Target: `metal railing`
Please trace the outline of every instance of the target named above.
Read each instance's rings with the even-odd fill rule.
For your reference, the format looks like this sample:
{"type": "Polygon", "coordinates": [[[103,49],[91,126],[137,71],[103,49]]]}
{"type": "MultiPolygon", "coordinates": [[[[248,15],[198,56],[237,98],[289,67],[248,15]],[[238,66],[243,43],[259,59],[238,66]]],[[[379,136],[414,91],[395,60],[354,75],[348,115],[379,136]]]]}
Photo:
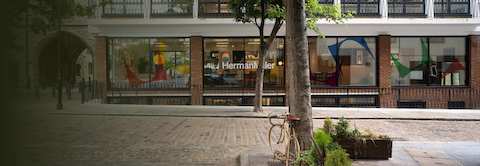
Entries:
{"type": "Polygon", "coordinates": [[[229,4],[229,0],[199,0],[199,9],[198,13],[199,17],[231,17],[232,15],[232,13],[228,4],[229,4]]]}
{"type": "Polygon", "coordinates": [[[144,15],[144,4],[143,0],[112,0],[102,6],[102,17],[143,17],[144,15]]]}
{"type": "MultiPolygon", "coordinates": [[[[183,0],[185,1],[165,0],[112,0],[107,3],[101,5],[99,15],[106,18],[113,17],[143,17],[145,13],[153,18],[161,18],[168,17],[172,18],[181,17],[193,18],[194,5],[193,1],[183,0]],[[143,5],[149,1],[149,5],[143,5]],[[144,9],[149,7],[150,10],[144,9]],[[144,12],[150,11],[149,14],[144,12]]],[[[425,17],[427,9],[426,0],[416,0],[412,1],[404,0],[388,0],[388,5],[383,5],[388,8],[389,17],[425,17]]],[[[472,17],[471,5],[471,0],[435,0],[432,5],[435,17],[472,17]]],[[[343,12],[350,12],[359,17],[376,17],[380,16],[380,0],[341,0],[341,7],[343,12]]],[[[198,5],[198,16],[202,18],[228,17],[232,17],[230,9],[228,5],[229,0],[199,0],[198,5]]],[[[88,0],[87,5],[100,4],[97,2],[103,0],[88,0]]],[[[334,0],[319,0],[319,3],[326,4],[332,4],[334,0]]]]}
{"type": "Polygon", "coordinates": [[[193,1],[186,0],[182,1],[162,0],[150,0],[150,13],[151,17],[193,17],[193,1]]]}
{"type": "Polygon", "coordinates": [[[425,9],[425,0],[388,0],[388,15],[394,17],[424,17],[426,16],[425,9]]]}
{"type": "Polygon", "coordinates": [[[470,9],[470,0],[434,0],[434,11],[435,17],[469,17],[471,16],[470,9]]]}
{"type": "Polygon", "coordinates": [[[361,16],[359,17],[366,16],[380,16],[380,7],[379,0],[341,0],[341,4],[342,12],[346,13],[349,12],[353,14],[355,16],[361,16]]]}

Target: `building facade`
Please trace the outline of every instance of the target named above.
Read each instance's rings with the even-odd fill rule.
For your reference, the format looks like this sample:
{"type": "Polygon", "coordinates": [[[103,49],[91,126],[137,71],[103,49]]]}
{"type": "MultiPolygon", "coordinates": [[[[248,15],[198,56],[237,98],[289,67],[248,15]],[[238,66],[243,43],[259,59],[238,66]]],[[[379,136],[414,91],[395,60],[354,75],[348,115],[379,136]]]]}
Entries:
{"type": "MultiPolygon", "coordinates": [[[[322,0],[321,3],[341,5],[342,12],[351,12],[355,16],[341,24],[319,21],[317,26],[326,36],[322,37],[312,31],[309,35],[310,76],[312,85],[312,106],[372,107],[479,108],[480,95],[480,13],[479,0],[366,0],[322,0]]],[[[217,105],[252,105],[254,96],[255,74],[257,65],[259,43],[257,30],[254,25],[233,22],[227,0],[113,0],[112,3],[97,9],[94,16],[88,19],[88,29],[96,38],[94,52],[94,78],[98,84],[97,93],[102,94],[108,103],[168,104],[217,105]]],[[[265,90],[264,104],[274,106],[286,105],[286,91],[288,75],[286,75],[285,32],[282,27],[267,56],[264,86],[265,90]]],[[[269,22],[266,27],[266,34],[272,28],[273,23],[269,22]]]]}

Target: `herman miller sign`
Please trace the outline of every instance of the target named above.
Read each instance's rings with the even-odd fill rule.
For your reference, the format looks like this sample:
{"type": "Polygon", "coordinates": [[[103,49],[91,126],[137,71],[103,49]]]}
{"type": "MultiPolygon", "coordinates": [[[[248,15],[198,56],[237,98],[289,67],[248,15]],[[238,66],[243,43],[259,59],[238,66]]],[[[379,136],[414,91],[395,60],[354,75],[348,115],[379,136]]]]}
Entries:
{"type": "MultiPolygon", "coordinates": [[[[209,69],[231,69],[235,70],[250,69],[257,69],[258,67],[258,66],[257,62],[252,62],[238,63],[222,62],[217,64],[211,63],[207,63],[204,67],[204,68],[209,69]]],[[[273,67],[274,67],[272,63],[265,62],[264,65],[264,69],[273,69],[273,67]]]]}

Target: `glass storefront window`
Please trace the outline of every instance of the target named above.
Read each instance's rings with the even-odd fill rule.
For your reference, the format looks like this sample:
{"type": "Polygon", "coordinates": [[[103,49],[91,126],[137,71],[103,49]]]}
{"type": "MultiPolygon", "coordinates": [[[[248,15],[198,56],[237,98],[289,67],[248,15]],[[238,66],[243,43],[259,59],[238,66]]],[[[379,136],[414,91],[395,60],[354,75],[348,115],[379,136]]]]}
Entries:
{"type": "MultiPolygon", "coordinates": [[[[205,88],[255,88],[256,73],[260,41],[254,38],[212,38],[210,39],[204,39],[204,78],[205,88]]],[[[271,88],[281,88],[284,84],[284,64],[283,39],[276,39],[272,45],[266,56],[264,82],[264,86],[266,89],[271,88]]]]}
{"type": "Polygon", "coordinates": [[[457,85],[465,85],[466,75],[465,69],[466,43],[466,39],[462,37],[431,37],[429,41],[430,41],[430,57],[432,61],[430,65],[430,83],[433,85],[440,85],[444,86],[457,85]]]}
{"type": "Polygon", "coordinates": [[[334,87],[339,86],[376,86],[376,38],[372,37],[347,37],[345,38],[320,38],[310,41],[310,61],[311,81],[313,86],[330,86],[334,87]],[[311,43],[315,40],[316,44],[311,43]],[[317,48],[313,48],[314,45],[317,48]]]}
{"type": "Polygon", "coordinates": [[[310,57],[309,62],[310,60],[310,71],[311,83],[313,87],[320,86],[337,86],[336,65],[336,59],[329,50],[329,46],[335,46],[337,41],[336,38],[310,38],[309,52],[310,57]]]}
{"type": "Polygon", "coordinates": [[[376,56],[375,52],[376,48],[376,39],[371,37],[350,37],[348,38],[338,38],[339,56],[339,65],[340,71],[338,81],[339,86],[376,86],[376,56]]]}
{"type": "Polygon", "coordinates": [[[466,65],[465,61],[466,57],[466,37],[460,37],[397,37],[391,39],[392,78],[391,79],[393,86],[425,85],[440,86],[460,86],[466,84],[466,65]]]}
{"type": "Polygon", "coordinates": [[[400,85],[404,86],[413,85],[426,85],[428,80],[427,75],[428,57],[428,49],[427,38],[413,37],[406,37],[404,38],[391,38],[391,48],[392,70],[392,75],[391,79],[392,85],[400,85]]]}
{"type": "Polygon", "coordinates": [[[190,76],[190,43],[188,38],[158,38],[156,39],[110,39],[109,72],[111,87],[115,89],[139,89],[182,89],[189,88],[190,76]]]}
{"type": "Polygon", "coordinates": [[[131,87],[144,88],[143,82],[148,81],[151,76],[150,74],[149,61],[149,44],[147,39],[111,39],[109,45],[110,45],[109,68],[109,75],[112,88],[126,88],[131,87]]]}

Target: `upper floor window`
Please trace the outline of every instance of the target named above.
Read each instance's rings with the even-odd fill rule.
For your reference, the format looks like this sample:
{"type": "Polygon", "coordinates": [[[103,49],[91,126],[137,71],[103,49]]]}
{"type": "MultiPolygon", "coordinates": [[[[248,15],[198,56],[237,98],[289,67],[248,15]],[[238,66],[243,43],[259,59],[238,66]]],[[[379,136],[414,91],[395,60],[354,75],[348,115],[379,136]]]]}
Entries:
{"type": "Polygon", "coordinates": [[[463,17],[467,16],[466,17],[470,16],[470,5],[469,0],[434,0],[434,10],[435,16],[441,17],[458,16],[463,17]]]}
{"type": "Polygon", "coordinates": [[[231,10],[229,6],[229,0],[199,0],[199,16],[202,17],[230,17],[231,15],[231,10]]]}
{"type": "Polygon", "coordinates": [[[334,3],[333,0],[318,0],[318,3],[321,4],[333,4],[334,3]]]}
{"type": "Polygon", "coordinates": [[[425,13],[425,1],[423,0],[388,0],[388,10],[389,16],[394,16],[392,17],[401,16],[426,16],[425,13]]]}
{"type": "Polygon", "coordinates": [[[143,17],[143,0],[109,0],[109,3],[108,3],[103,6],[103,15],[101,16],[108,17],[143,17]]]}
{"type": "Polygon", "coordinates": [[[379,16],[379,0],[341,0],[342,6],[342,11],[346,13],[349,12],[353,14],[355,16],[379,16]]]}
{"type": "Polygon", "coordinates": [[[193,1],[191,0],[151,0],[151,16],[154,17],[163,17],[167,16],[176,17],[192,17],[193,15],[192,16],[193,1]]]}

